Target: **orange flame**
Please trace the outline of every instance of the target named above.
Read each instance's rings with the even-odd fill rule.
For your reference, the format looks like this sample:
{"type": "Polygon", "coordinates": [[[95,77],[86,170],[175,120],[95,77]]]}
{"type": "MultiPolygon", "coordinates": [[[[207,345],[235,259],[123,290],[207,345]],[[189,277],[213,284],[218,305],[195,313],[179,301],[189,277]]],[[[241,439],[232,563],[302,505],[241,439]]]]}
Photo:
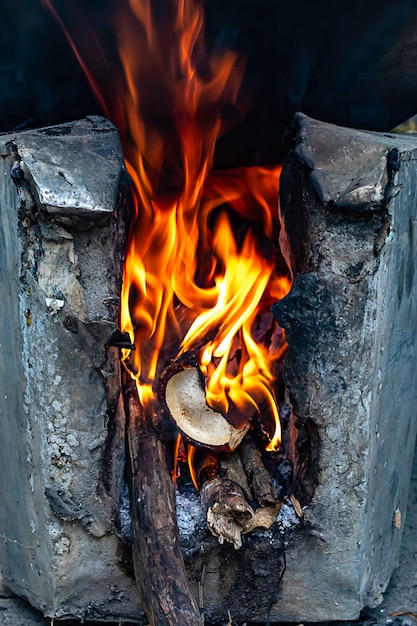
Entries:
{"type": "Polygon", "coordinates": [[[173,456],[174,458],[173,469],[171,475],[172,479],[176,488],[177,485],[177,481],[179,474],[179,454],[180,446],[182,442],[182,438],[180,434],[178,434],[176,438],[176,442],[175,443],[173,456]]]}
{"type": "MultiPolygon", "coordinates": [[[[140,401],[144,404],[154,399],[153,384],[167,360],[186,350],[199,350],[200,365],[207,377],[207,401],[214,408],[226,414],[237,410],[246,420],[267,405],[277,424],[268,448],[275,449],[280,441],[279,415],[273,392],[272,364],[285,352],[285,338],[273,353],[253,338],[253,327],[259,314],[288,292],[290,285],[288,277],[277,275],[274,253],[263,253],[259,241],[259,232],[263,239],[276,237],[278,191],[280,168],[243,168],[226,172],[212,172],[216,141],[224,130],[224,110],[226,105],[239,115],[239,92],[244,65],[235,53],[226,50],[209,56],[205,50],[203,5],[195,0],[173,0],[167,15],[155,17],[151,0],[127,0],[127,5],[119,9],[113,21],[118,35],[118,50],[122,70],[114,77],[111,86],[102,80],[101,89],[68,34],[70,42],[106,113],[119,129],[133,186],[134,217],[129,238],[124,273],[121,309],[121,327],[133,336],[137,351],[123,354],[132,373],[137,380],[140,401]],[[236,237],[232,223],[237,215],[248,224],[244,236],[236,237]],[[239,345],[239,357],[233,373],[229,364],[237,341],[239,345]]],[[[50,0],[42,0],[54,12],[50,0]]]]}
{"type": "Polygon", "coordinates": [[[187,459],[190,476],[194,486],[197,491],[199,490],[197,479],[197,477],[194,465],[194,458],[196,450],[196,447],[193,446],[189,444],[188,446],[187,455],[187,459]]]}

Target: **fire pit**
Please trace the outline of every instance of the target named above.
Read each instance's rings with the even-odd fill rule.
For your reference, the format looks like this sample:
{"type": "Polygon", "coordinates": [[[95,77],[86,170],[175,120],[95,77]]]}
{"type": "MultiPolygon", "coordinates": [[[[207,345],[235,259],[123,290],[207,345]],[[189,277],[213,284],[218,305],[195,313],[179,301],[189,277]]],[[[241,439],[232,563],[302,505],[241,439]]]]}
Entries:
{"type": "Polygon", "coordinates": [[[103,109],[119,130],[101,116],[2,137],[1,218],[1,280],[6,308],[1,343],[2,492],[8,505],[0,517],[2,577],[10,588],[52,617],[134,620],[193,626],[231,614],[238,620],[322,621],[355,618],[363,606],[377,606],[397,561],[415,436],[413,417],[416,342],[413,334],[416,249],[414,205],[416,139],[340,128],[297,115],[291,133],[295,143],[282,165],[213,170],[217,140],[241,105],[238,98],[243,68],[239,55],[228,51],[205,54],[202,7],[186,0],[156,26],[150,5],[135,3],[118,17],[120,73],[115,76],[114,91],[67,36],[103,109]],[[155,93],[171,112],[154,112],[155,93]],[[175,47],[167,34],[172,17],[175,47]]]}
{"type": "MultiPolygon", "coordinates": [[[[415,340],[413,335],[415,242],[413,209],[414,138],[344,130],[301,117],[297,121],[297,146],[284,165],[281,181],[281,247],[295,280],[290,292],[272,308],[287,336],[289,348],[285,361],[286,406],[281,405],[284,437],[282,453],[293,466],[294,477],[277,523],[243,536],[240,551],[226,543],[222,545],[208,532],[195,494],[184,485],[176,499],[189,585],[208,619],[221,619],[229,609],[236,619],[283,620],[353,618],[363,606],[377,604],[397,562],[415,431],[413,405],[415,340]],[[290,494],[304,509],[292,511],[290,494]]],[[[127,338],[115,326],[127,195],[116,131],[97,118],[65,126],[3,137],[2,234],[4,303],[9,307],[2,330],[2,491],[8,503],[2,510],[2,574],[9,587],[49,615],[104,619],[140,619],[141,611],[131,571],[128,492],[124,478],[124,419],[118,352],[129,347],[127,338]],[[105,155],[108,187],[93,189],[105,155]],[[71,198],[55,188],[63,183],[71,198]],[[77,168],[88,160],[91,168],[77,168]]],[[[155,456],[162,483],[172,485],[165,462],[166,435],[145,426],[143,431],[164,450],[155,456]]],[[[241,463],[250,453],[251,443],[246,441],[236,449],[241,463]]],[[[131,439],[132,465],[142,462],[135,452],[135,434],[131,439]]],[[[166,498],[158,503],[160,516],[168,514],[166,498]]]]}

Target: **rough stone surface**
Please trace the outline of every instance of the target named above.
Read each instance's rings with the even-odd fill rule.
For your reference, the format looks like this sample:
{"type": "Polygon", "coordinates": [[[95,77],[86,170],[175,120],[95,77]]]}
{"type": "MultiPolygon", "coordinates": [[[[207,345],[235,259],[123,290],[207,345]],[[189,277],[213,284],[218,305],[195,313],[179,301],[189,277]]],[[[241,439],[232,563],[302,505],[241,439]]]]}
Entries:
{"type": "Polygon", "coordinates": [[[19,155],[21,159],[21,166],[26,178],[30,181],[31,189],[38,204],[42,205],[48,213],[70,217],[81,216],[87,218],[111,213],[115,204],[118,187],[119,170],[123,161],[118,134],[112,124],[103,118],[92,116],[84,120],[26,133],[23,141],[19,143],[19,155]]]}
{"type": "MultiPolygon", "coordinates": [[[[244,538],[242,550],[219,544],[192,514],[193,533],[182,532],[182,543],[191,585],[208,621],[226,623],[228,609],[236,623],[287,621],[304,622],[355,619],[364,605],[377,605],[398,559],[415,433],[416,340],[414,336],[416,271],[416,139],[360,133],[351,141],[350,132],[299,117],[298,148],[285,165],[282,182],[282,249],[295,275],[293,290],[274,310],[285,328],[289,342],[285,376],[298,426],[320,440],[320,460],[313,478],[315,493],[304,498],[305,523],[284,528],[283,522],[244,538]]],[[[0,489],[3,505],[0,509],[0,559],[3,584],[48,616],[145,624],[134,581],[126,570],[126,549],[113,530],[113,518],[121,496],[120,530],[129,525],[125,494],[106,491],[102,468],[111,441],[124,442],[112,420],[105,384],[114,374],[105,356],[114,324],[120,285],[121,236],[116,227],[120,193],[109,186],[103,197],[89,178],[100,177],[101,156],[95,165],[94,136],[101,147],[109,137],[108,166],[111,161],[117,191],[122,161],[114,131],[98,119],[67,125],[62,133],[36,131],[0,137],[0,282],[3,320],[0,329],[0,489]],[[80,208],[72,195],[63,206],[46,193],[73,175],[77,160],[70,161],[69,171],[41,167],[36,148],[37,135],[52,142],[59,138],[59,150],[74,152],[74,144],[61,138],[82,135],[78,158],[92,166],[77,172],[77,185],[94,196],[80,208]]],[[[123,461],[119,447],[111,457],[123,461]]]]}
{"type": "Polygon", "coordinates": [[[0,489],[2,504],[0,512],[0,558],[2,577],[6,586],[51,617],[113,618],[141,615],[135,584],[121,566],[122,545],[112,530],[113,505],[102,486],[103,457],[112,416],[104,384],[115,374],[106,368],[107,348],[116,326],[117,301],[120,291],[122,258],[124,247],[125,175],[117,131],[108,122],[97,117],[62,126],[0,137],[0,288],[2,303],[2,323],[0,327],[0,489]]]}
{"type": "MultiPolygon", "coordinates": [[[[364,611],[359,621],[351,622],[347,621],[337,622],[334,626],[368,626],[372,624],[376,626],[415,626],[415,616],[417,612],[417,549],[415,540],[417,528],[417,449],[414,458],[414,469],[410,489],[401,547],[399,564],[384,595],[383,603],[376,609],[364,611]],[[392,613],[401,613],[399,617],[394,617],[392,613]]],[[[6,626],[52,626],[50,620],[18,598],[10,596],[7,590],[2,590],[0,585],[0,622],[6,626]]],[[[231,623],[225,610],[219,620],[209,626],[224,626],[231,623]]],[[[237,622],[232,612],[233,626],[251,626],[247,619],[237,622]]],[[[70,621],[64,620],[58,626],[80,626],[80,621],[70,621]]],[[[104,626],[104,622],[84,622],[85,626],[91,625],[104,626]]],[[[133,622],[139,626],[143,626],[147,621],[140,620],[133,622]]],[[[332,626],[328,621],[321,626],[332,626]]],[[[120,621],[113,624],[120,626],[120,621]]],[[[194,514],[198,519],[198,512],[194,514]]],[[[308,626],[309,622],[303,622],[308,626]]],[[[190,528],[187,522],[186,527],[190,528]]]]}
{"type": "Polygon", "coordinates": [[[291,293],[273,308],[276,316],[285,328],[290,348],[285,363],[285,375],[298,423],[314,423],[320,442],[318,484],[308,511],[318,523],[328,541],[300,536],[287,555],[288,570],[282,582],[278,601],[270,616],[282,620],[330,620],[355,618],[364,606],[377,606],[398,561],[402,527],[394,522],[404,516],[416,430],[416,287],[416,169],[417,139],[364,133],[334,127],[300,116],[297,147],[284,168],[282,179],[282,243],[295,278],[291,293]],[[353,194],[349,190],[362,188],[365,193],[353,194]],[[367,194],[373,186],[377,194],[367,194]]]}

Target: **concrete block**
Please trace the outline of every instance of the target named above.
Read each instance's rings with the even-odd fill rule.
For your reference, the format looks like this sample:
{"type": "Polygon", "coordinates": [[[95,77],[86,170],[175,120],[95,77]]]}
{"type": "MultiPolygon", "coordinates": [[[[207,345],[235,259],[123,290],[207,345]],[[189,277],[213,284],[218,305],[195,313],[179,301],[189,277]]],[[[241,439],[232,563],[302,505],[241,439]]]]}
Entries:
{"type": "Polygon", "coordinates": [[[141,614],[135,583],[124,568],[122,544],[113,530],[115,502],[107,495],[103,479],[104,458],[115,401],[105,390],[117,375],[117,350],[108,348],[116,326],[124,247],[127,180],[117,131],[103,118],[91,118],[62,126],[0,136],[0,287],[3,319],[0,328],[0,531],[0,562],[4,585],[50,617],[74,617],[94,619],[127,619],[141,614]]]}

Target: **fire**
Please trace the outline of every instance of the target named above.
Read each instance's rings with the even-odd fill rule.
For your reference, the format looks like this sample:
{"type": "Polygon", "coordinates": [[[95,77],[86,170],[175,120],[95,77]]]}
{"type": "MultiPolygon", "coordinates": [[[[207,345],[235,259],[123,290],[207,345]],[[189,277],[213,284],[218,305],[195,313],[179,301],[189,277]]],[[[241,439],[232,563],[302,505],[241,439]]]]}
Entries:
{"type": "MultiPolygon", "coordinates": [[[[265,399],[274,417],[277,428],[271,443],[273,449],[280,441],[279,418],[275,399],[272,394],[273,378],[270,369],[271,356],[266,349],[255,342],[251,333],[262,300],[266,292],[274,271],[274,259],[268,260],[258,253],[254,234],[249,230],[239,251],[227,215],[223,212],[219,218],[214,240],[213,252],[221,262],[224,271],[215,277],[216,291],[216,301],[213,306],[200,313],[194,321],[181,344],[184,350],[190,350],[195,342],[200,338],[215,334],[213,339],[206,342],[200,357],[200,364],[208,380],[206,394],[208,404],[226,415],[232,403],[238,409],[241,415],[249,416],[258,411],[258,405],[265,399]],[[238,335],[246,356],[239,361],[237,374],[230,375],[227,370],[232,354],[234,340],[238,335]],[[213,366],[213,358],[219,359],[218,366],[213,366]]],[[[288,283],[283,280],[275,282],[275,288],[272,298],[278,299],[287,293],[288,283]]]]}
{"type": "MultiPolygon", "coordinates": [[[[127,364],[136,380],[141,404],[152,402],[155,397],[154,384],[168,360],[187,350],[195,351],[207,381],[207,402],[225,415],[238,414],[246,420],[267,407],[274,417],[276,426],[268,448],[275,449],[280,441],[279,415],[273,391],[273,363],[283,355],[286,345],[284,336],[274,349],[255,340],[253,330],[259,317],[290,290],[289,277],[277,275],[276,259],[271,241],[276,234],[280,168],[251,167],[221,172],[212,171],[216,142],[225,129],[224,116],[225,107],[241,116],[239,93],[244,65],[235,53],[226,50],[208,55],[205,48],[203,5],[195,0],[172,0],[165,15],[156,16],[151,0],[128,0],[113,19],[117,33],[120,69],[111,85],[95,77],[67,33],[68,38],[106,114],[118,126],[126,157],[126,165],[133,182],[134,215],[127,247],[121,306],[121,327],[133,337],[137,350],[123,354],[127,364]]],[[[58,19],[50,0],[43,0],[58,19]]],[[[100,54],[104,59],[107,53],[101,46],[100,54]]]]}
{"type": "Polygon", "coordinates": [[[187,457],[188,465],[189,470],[191,479],[196,490],[198,491],[198,485],[197,478],[194,465],[194,458],[196,450],[196,447],[192,446],[193,445],[188,445],[187,457]]]}

